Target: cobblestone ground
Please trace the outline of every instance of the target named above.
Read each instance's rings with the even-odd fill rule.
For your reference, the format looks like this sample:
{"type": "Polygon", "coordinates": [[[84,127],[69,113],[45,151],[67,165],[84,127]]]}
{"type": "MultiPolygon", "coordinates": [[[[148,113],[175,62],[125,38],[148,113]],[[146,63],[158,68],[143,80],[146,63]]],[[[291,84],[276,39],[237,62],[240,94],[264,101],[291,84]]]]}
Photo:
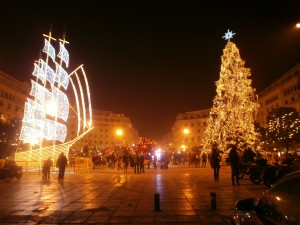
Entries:
{"type": "Polygon", "coordinates": [[[233,211],[235,202],[239,199],[251,197],[259,197],[266,188],[262,184],[258,185],[252,184],[247,177],[240,181],[241,186],[232,186],[230,178],[230,166],[221,166],[219,183],[213,180],[213,172],[210,167],[202,168],[191,168],[186,165],[170,165],[168,169],[146,169],[145,173],[135,175],[131,168],[125,175],[122,171],[113,170],[103,166],[90,171],[73,174],[66,174],[64,180],[57,180],[57,174],[51,174],[50,181],[43,181],[40,173],[24,173],[20,181],[13,180],[8,183],[0,181],[0,224],[120,224],[152,224],[157,225],[178,224],[182,225],[189,224],[230,224],[230,217],[233,211]],[[216,210],[212,210],[211,193],[216,193],[216,210]]]}

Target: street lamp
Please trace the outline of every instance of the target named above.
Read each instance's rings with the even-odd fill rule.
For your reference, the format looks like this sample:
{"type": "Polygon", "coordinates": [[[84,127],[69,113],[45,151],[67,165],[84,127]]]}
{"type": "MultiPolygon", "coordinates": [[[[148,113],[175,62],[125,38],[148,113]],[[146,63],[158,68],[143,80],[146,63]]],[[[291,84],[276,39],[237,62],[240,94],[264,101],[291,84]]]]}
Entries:
{"type": "Polygon", "coordinates": [[[185,145],[184,150],[187,150],[185,149],[189,146],[187,146],[188,144],[188,140],[187,136],[190,132],[191,131],[187,128],[184,128],[183,131],[184,136],[185,134],[184,143],[184,147],[185,145]]]}
{"type": "Polygon", "coordinates": [[[185,135],[189,134],[190,130],[189,132],[189,129],[185,128],[184,127],[183,132],[185,135]]]}
{"type": "Polygon", "coordinates": [[[117,129],[116,131],[116,135],[120,137],[123,135],[123,130],[121,129],[117,129]]]}

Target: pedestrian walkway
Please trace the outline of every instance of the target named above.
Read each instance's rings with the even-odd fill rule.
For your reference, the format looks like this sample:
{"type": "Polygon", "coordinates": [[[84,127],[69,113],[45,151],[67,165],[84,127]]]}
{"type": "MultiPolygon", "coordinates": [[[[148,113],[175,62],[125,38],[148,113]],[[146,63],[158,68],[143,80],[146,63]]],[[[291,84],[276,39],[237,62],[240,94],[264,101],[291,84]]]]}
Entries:
{"type": "Polygon", "coordinates": [[[25,173],[19,182],[14,180],[9,183],[0,182],[0,224],[116,224],[132,225],[139,224],[164,225],[169,224],[208,224],[213,225],[230,224],[230,218],[235,202],[239,199],[260,196],[265,189],[264,185],[254,185],[246,178],[240,181],[241,186],[231,186],[230,167],[222,165],[219,182],[214,181],[211,167],[201,168],[190,168],[186,165],[182,166],[172,165],[167,169],[146,169],[146,173],[134,174],[132,169],[128,169],[128,173],[124,175],[123,171],[112,170],[104,166],[91,171],[73,174],[65,174],[65,179],[57,180],[57,174],[51,174],[50,181],[42,181],[42,174],[34,173],[25,173]],[[212,210],[211,197],[212,192],[216,194],[216,209],[212,210]]]}

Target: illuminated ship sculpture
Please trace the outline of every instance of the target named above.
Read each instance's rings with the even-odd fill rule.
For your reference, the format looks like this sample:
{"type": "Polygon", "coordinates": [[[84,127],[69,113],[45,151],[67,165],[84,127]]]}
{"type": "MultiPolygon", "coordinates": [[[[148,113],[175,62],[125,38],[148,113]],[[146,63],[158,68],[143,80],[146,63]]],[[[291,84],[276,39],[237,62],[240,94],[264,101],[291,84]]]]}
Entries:
{"type": "Polygon", "coordinates": [[[45,43],[40,59],[34,63],[34,69],[32,75],[36,78],[31,80],[31,90],[25,104],[23,120],[19,139],[25,144],[28,144],[28,149],[16,152],[15,157],[15,161],[37,162],[36,165],[40,165],[42,161],[50,157],[55,161],[61,152],[68,156],[69,149],[72,145],[86,134],[93,128],[92,123],[92,110],[90,94],[88,82],[85,72],[82,65],[68,75],[66,69],[69,65],[69,54],[65,45],[69,43],[64,39],[58,39],[53,38],[50,30],[49,35],[43,35],[45,43]],[[69,108],[73,110],[77,120],[77,132],[71,140],[66,141],[67,135],[67,121],[69,117],[69,108]],[[74,103],[76,106],[72,107],[69,102],[67,91],[69,84],[71,84],[74,96],[74,103]],[[60,50],[57,55],[52,43],[59,45],[60,50]]]}

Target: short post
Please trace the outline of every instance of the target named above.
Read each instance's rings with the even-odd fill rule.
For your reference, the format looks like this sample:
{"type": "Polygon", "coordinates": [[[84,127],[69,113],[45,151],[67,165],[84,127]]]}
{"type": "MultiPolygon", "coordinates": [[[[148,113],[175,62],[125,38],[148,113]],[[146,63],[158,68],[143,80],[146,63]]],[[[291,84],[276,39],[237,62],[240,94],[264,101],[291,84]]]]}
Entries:
{"type": "Polygon", "coordinates": [[[159,194],[155,194],[154,196],[154,200],[155,204],[154,211],[160,211],[160,198],[159,194]]]}
{"type": "Polygon", "coordinates": [[[212,192],[210,193],[211,197],[211,210],[216,210],[217,206],[216,208],[216,193],[214,192],[212,192]]]}

